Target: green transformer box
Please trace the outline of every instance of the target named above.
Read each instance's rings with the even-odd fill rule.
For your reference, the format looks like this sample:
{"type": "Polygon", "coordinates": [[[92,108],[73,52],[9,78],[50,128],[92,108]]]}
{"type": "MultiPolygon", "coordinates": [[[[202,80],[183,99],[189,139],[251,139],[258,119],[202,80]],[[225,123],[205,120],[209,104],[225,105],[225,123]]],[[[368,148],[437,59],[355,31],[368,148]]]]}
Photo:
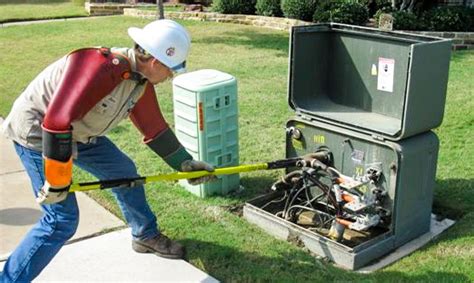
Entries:
{"type": "Polygon", "coordinates": [[[244,217],[278,238],[302,242],[310,251],[330,259],[339,265],[353,270],[360,268],[413,239],[429,232],[439,144],[437,136],[431,130],[441,124],[445,105],[451,46],[451,42],[444,39],[332,23],[293,27],[290,39],[288,101],[296,115],[286,123],[286,154],[288,158],[324,151],[331,160],[325,164],[334,169],[321,170],[326,166],[317,163],[308,167],[290,169],[286,183],[277,183],[273,186],[274,192],[251,200],[244,207],[244,217]],[[288,189],[277,189],[282,185],[288,189]]]}

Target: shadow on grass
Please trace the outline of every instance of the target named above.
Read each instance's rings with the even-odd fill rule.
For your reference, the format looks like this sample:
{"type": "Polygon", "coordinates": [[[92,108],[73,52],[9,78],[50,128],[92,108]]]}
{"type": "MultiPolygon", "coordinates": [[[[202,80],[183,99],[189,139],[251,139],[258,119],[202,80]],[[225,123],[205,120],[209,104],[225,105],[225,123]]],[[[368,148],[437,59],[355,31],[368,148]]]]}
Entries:
{"type": "Polygon", "coordinates": [[[277,55],[278,57],[283,56],[288,56],[288,36],[283,35],[279,34],[273,34],[262,32],[254,31],[245,30],[247,31],[239,31],[229,32],[222,36],[212,36],[208,37],[204,36],[200,38],[193,40],[193,43],[210,44],[214,44],[237,45],[246,46],[250,48],[274,50],[279,51],[277,55]]]}
{"type": "Polygon", "coordinates": [[[374,274],[361,274],[337,268],[324,260],[312,257],[304,251],[281,252],[270,257],[250,252],[243,252],[226,246],[218,245],[214,243],[194,240],[180,240],[187,247],[189,262],[222,282],[329,282],[409,282],[467,282],[468,277],[462,274],[446,272],[426,272],[422,274],[411,274],[389,271],[385,272],[381,271],[374,274]],[[247,273],[241,273],[243,269],[247,273]]]}
{"type": "Polygon", "coordinates": [[[244,200],[248,200],[260,195],[265,194],[271,191],[270,188],[274,182],[278,181],[278,179],[270,176],[264,176],[266,177],[259,176],[261,177],[256,177],[242,178],[241,184],[246,190],[238,197],[244,200]]]}
{"type": "Polygon", "coordinates": [[[447,218],[457,221],[454,225],[446,231],[441,234],[439,238],[422,248],[427,249],[440,242],[444,243],[454,241],[471,238],[474,233],[474,227],[472,224],[474,220],[474,179],[445,179],[443,180],[437,180],[433,205],[433,213],[442,218],[447,218]]]}
{"type": "Polygon", "coordinates": [[[436,182],[435,194],[433,206],[433,212],[437,215],[455,220],[461,219],[467,213],[474,211],[474,179],[438,179],[436,182]]]}
{"type": "Polygon", "coordinates": [[[474,52],[473,50],[460,50],[458,51],[453,51],[451,54],[451,61],[454,62],[459,62],[465,60],[465,58],[471,56],[474,52]]]}
{"type": "Polygon", "coordinates": [[[255,177],[251,177],[241,176],[240,182],[242,190],[234,192],[230,192],[230,193],[224,196],[213,196],[217,198],[222,198],[234,200],[239,202],[238,207],[243,207],[244,203],[249,200],[261,195],[271,192],[271,185],[278,180],[277,178],[269,176],[262,177],[262,176],[255,177]]]}

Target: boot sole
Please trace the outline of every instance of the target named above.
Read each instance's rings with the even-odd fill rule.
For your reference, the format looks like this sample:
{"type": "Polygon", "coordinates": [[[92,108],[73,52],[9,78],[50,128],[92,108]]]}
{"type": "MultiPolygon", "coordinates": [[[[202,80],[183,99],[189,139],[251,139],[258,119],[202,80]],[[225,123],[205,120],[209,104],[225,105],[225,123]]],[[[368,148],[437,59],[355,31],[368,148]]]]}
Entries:
{"type": "Polygon", "coordinates": [[[184,259],[184,254],[180,256],[181,255],[165,254],[161,253],[147,246],[136,242],[132,242],[132,247],[135,252],[140,253],[151,253],[157,255],[157,256],[169,259],[184,259]]]}

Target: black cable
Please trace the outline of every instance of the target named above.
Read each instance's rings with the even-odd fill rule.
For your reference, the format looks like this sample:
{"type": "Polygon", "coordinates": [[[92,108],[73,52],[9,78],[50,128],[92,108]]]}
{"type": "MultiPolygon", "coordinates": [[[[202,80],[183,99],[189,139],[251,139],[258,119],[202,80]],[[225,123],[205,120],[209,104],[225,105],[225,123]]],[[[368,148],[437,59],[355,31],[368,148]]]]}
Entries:
{"type": "MultiPolygon", "coordinates": [[[[292,205],[296,198],[306,187],[303,185],[295,194],[289,204],[288,207],[292,206],[292,205]]],[[[288,210],[286,210],[285,215],[284,214],[286,220],[287,218],[288,220],[288,210]]]]}
{"type": "Polygon", "coordinates": [[[305,210],[312,211],[316,213],[320,221],[321,225],[320,227],[324,227],[324,224],[328,223],[329,221],[334,219],[336,217],[334,216],[333,216],[328,213],[323,212],[319,210],[311,208],[305,206],[297,205],[292,205],[288,210],[288,212],[296,208],[302,209],[305,210]],[[322,214],[325,215],[331,219],[324,221],[321,216],[322,214]]]}
{"type": "Polygon", "coordinates": [[[287,194],[286,190],[284,195],[281,199],[275,200],[271,200],[273,201],[268,202],[260,208],[263,209],[267,206],[272,203],[277,203],[282,201],[285,200],[286,196],[287,198],[288,192],[287,194]]]}
{"type": "Polygon", "coordinates": [[[308,178],[319,187],[322,188],[323,188],[323,190],[327,195],[328,199],[330,199],[334,207],[338,207],[338,204],[336,200],[333,195],[330,194],[330,189],[326,185],[322,183],[318,180],[313,177],[314,176],[308,175],[308,178]]]}

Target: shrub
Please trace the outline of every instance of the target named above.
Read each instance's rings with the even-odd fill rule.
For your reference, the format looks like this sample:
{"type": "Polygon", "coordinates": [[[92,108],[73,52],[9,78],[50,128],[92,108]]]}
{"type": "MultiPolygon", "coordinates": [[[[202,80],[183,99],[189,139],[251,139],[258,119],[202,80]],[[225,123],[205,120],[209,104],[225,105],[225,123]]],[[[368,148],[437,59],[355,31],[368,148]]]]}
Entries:
{"type": "Polygon", "coordinates": [[[213,0],[212,10],[219,13],[228,14],[255,14],[255,8],[256,0],[213,0]]]}
{"type": "Polygon", "coordinates": [[[411,12],[405,11],[397,11],[392,13],[393,19],[393,28],[397,30],[419,30],[424,29],[424,25],[422,20],[415,14],[411,12]]]}
{"type": "Polygon", "coordinates": [[[297,19],[307,21],[311,21],[313,15],[316,8],[317,0],[282,0],[281,4],[281,8],[285,17],[297,19]]]}
{"type": "Polygon", "coordinates": [[[369,12],[369,17],[372,17],[378,10],[388,8],[386,7],[391,7],[392,3],[391,0],[358,0],[358,4],[359,3],[365,6],[366,6],[369,12]]]}
{"type": "Polygon", "coordinates": [[[257,0],[256,5],[256,14],[266,16],[272,16],[277,17],[282,16],[281,5],[281,1],[279,0],[257,0]]]}
{"type": "Polygon", "coordinates": [[[386,7],[386,8],[378,10],[374,17],[377,27],[379,23],[380,14],[384,13],[391,14],[393,18],[393,30],[421,30],[425,29],[425,25],[423,20],[419,16],[414,13],[406,11],[395,11],[390,7],[386,7]]]}
{"type": "Polygon", "coordinates": [[[428,30],[439,31],[474,31],[474,9],[470,8],[460,7],[439,7],[426,11],[423,15],[423,19],[428,30]]]}
{"type": "Polygon", "coordinates": [[[327,1],[320,3],[314,13],[313,18],[314,22],[335,22],[348,24],[361,25],[365,24],[367,22],[369,17],[368,10],[363,4],[353,1],[346,2],[338,1],[327,1]]]}

